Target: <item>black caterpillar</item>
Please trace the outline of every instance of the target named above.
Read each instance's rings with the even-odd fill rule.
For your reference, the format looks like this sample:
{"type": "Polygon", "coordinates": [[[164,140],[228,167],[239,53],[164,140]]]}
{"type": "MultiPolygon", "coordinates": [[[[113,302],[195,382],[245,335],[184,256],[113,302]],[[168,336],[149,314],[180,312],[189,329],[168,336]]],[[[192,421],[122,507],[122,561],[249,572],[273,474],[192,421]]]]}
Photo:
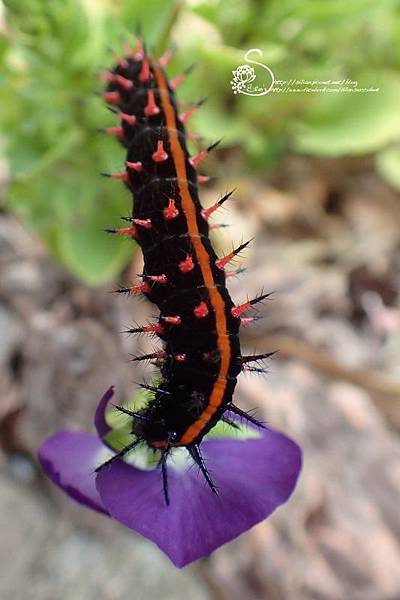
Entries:
{"type": "Polygon", "coordinates": [[[185,75],[169,81],[164,72],[170,53],[157,61],[145,51],[143,44],[139,38],[135,50],[129,50],[104,77],[108,84],[103,97],[120,119],[120,125],[104,131],[116,136],[127,149],[126,171],[108,176],[122,180],[134,196],[133,213],[128,227],[108,231],[134,238],[140,244],[144,258],[144,270],[140,284],[117,291],[142,293],[160,309],[158,322],[128,330],[132,333],[145,332],[156,334],[164,343],[163,351],[138,357],[134,360],[155,360],[160,364],[161,378],[158,387],[143,385],[154,394],[146,408],[136,413],[121,407],[116,408],[133,418],[132,432],[136,439],[96,470],[124,455],[142,442],[160,450],[165,500],[169,504],[166,459],[172,447],[184,446],[198,465],[212,491],[218,493],[203,460],[199,445],[204,435],[221,419],[234,425],[223,413],[230,411],[260,426],[260,422],[233,404],[232,397],[238,375],[247,363],[265,358],[271,355],[242,356],[238,334],[241,320],[252,320],[241,316],[248,309],[268,295],[261,295],[239,306],[234,306],[225,284],[226,275],[223,267],[250,242],[242,244],[224,258],[217,258],[210,241],[208,217],[232,195],[227,194],[206,210],[202,209],[198,194],[198,184],[205,179],[197,174],[196,167],[216,144],[191,157],[186,147],[185,122],[197,105],[182,114],[178,114],[174,91],[185,75]]]}

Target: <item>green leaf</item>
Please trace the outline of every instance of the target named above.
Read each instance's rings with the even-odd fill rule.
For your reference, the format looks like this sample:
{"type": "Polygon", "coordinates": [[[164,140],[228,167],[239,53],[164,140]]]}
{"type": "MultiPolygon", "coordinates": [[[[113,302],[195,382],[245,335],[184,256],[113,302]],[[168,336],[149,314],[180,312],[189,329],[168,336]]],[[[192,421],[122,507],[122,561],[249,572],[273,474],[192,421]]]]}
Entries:
{"type": "Polygon", "coordinates": [[[343,155],[362,155],[376,151],[399,137],[400,133],[400,112],[398,106],[398,101],[400,94],[400,78],[396,75],[389,73],[382,74],[372,73],[365,73],[358,77],[359,87],[380,87],[378,92],[362,92],[322,93],[315,97],[311,109],[303,123],[297,122],[292,129],[292,146],[296,151],[320,156],[331,157],[343,155]]]}
{"type": "Polygon", "coordinates": [[[376,167],[378,172],[384,180],[396,189],[400,191],[400,146],[396,145],[388,148],[379,153],[376,158],[376,167]]]}
{"type": "Polygon", "coordinates": [[[256,430],[240,422],[237,422],[238,428],[234,428],[220,420],[210,431],[207,435],[207,438],[231,438],[239,440],[254,439],[259,438],[261,434],[256,430]]]}
{"type": "Polygon", "coordinates": [[[169,31],[176,21],[181,10],[184,6],[183,0],[153,0],[150,2],[122,2],[121,18],[122,22],[126,24],[129,36],[139,28],[146,43],[153,52],[156,46],[158,51],[163,50],[169,36],[169,31]]]}
{"type": "Polygon", "coordinates": [[[77,220],[69,226],[64,227],[57,232],[57,250],[62,261],[70,271],[89,285],[100,285],[112,279],[128,262],[136,250],[136,246],[131,240],[121,239],[117,236],[107,236],[104,231],[116,218],[114,210],[104,208],[100,211],[95,207],[88,215],[77,220]]]}
{"type": "MultiPolygon", "coordinates": [[[[124,460],[132,464],[136,467],[145,470],[151,470],[157,467],[161,456],[160,451],[155,451],[145,444],[142,444],[135,448],[134,452],[125,455],[124,460]]],[[[117,452],[134,441],[134,437],[131,431],[131,419],[125,425],[114,429],[107,434],[104,438],[107,444],[113,448],[117,452]]]]}

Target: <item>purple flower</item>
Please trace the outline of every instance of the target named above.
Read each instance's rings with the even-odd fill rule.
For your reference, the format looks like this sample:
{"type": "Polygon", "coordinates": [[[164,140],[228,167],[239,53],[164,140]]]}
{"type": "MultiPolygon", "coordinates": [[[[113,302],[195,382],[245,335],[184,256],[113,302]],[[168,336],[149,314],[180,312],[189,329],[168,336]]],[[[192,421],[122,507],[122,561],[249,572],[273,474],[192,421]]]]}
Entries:
{"type": "Polygon", "coordinates": [[[174,462],[174,453],[168,461],[169,488],[171,501],[168,507],[163,497],[160,469],[142,470],[120,458],[95,474],[94,469],[111,455],[103,439],[111,430],[105,419],[105,411],[114,390],[110,387],[100,402],[94,418],[98,436],[77,432],[59,432],[45,441],[39,452],[40,462],[51,480],[75,500],[93,509],[109,515],[127,527],[155,542],[169,557],[176,566],[180,567],[209,554],[214,550],[263,520],[288,499],[294,489],[301,467],[301,451],[295,443],[280,433],[268,428],[259,432],[258,438],[245,439],[219,438],[205,439],[201,446],[203,455],[219,491],[218,497],[213,494],[194,465],[180,466],[174,462]]]}

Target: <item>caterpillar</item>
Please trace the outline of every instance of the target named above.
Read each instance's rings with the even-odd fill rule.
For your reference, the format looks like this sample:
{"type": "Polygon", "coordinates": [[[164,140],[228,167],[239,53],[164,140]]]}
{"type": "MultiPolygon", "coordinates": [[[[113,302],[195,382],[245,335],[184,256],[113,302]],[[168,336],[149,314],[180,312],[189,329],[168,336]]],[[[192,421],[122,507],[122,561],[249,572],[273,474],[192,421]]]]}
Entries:
{"type": "Polygon", "coordinates": [[[197,173],[197,167],[216,145],[212,145],[195,156],[189,156],[185,123],[202,102],[193,105],[186,112],[179,114],[174,91],[185,78],[186,72],[171,81],[166,77],[165,68],[171,56],[170,51],[158,60],[146,51],[142,39],[138,38],[134,49],[130,48],[103,77],[107,84],[102,96],[119,120],[119,126],[108,128],[104,131],[115,136],[127,151],[124,171],[107,175],[112,178],[122,180],[134,197],[132,217],[125,217],[128,226],[107,231],[132,238],[140,245],[144,259],[144,269],[138,284],[116,291],[142,294],[160,310],[158,321],[130,329],[130,333],[154,333],[163,343],[163,348],[152,354],[138,356],[133,360],[155,360],[160,367],[160,380],[156,386],[142,384],[152,395],[145,408],[136,412],[117,405],[117,410],[131,417],[134,441],[98,467],[97,471],[144,443],[162,453],[160,461],[165,501],[169,505],[167,458],[173,447],[185,447],[199,468],[212,492],[217,494],[218,490],[204,462],[200,447],[201,440],[220,419],[235,427],[228,413],[233,413],[261,427],[261,422],[235,405],[232,399],[238,375],[251,362],[269,357],[271,353],[242,357],[239,339],[239,324],[255,319],[243,315],[249,308],[269,295],[262,294],[238,306],[234,305],[226,286],[226,278],[235,272],[226,272],[224,267],[250,243],[244,243],[224,257],[217,257],[209,237],[209,218],[233,193],[224,194],[211,208],[203,209],[199,198],[198,187],[206,178],[197,173]]]}

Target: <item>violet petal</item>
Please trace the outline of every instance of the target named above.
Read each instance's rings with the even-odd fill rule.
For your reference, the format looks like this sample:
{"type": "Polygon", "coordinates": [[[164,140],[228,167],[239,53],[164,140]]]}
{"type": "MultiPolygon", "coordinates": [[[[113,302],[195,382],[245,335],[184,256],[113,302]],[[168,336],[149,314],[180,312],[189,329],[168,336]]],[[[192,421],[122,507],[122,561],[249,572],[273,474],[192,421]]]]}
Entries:
{"type": "Polygon", "coordinates": [[[111,430],[111,427],[107,423],[105,417],[105,412],[107,408],[109,401],[113,397],[114,393],[114,386],[111,386],[105,393],[102,397],[98,405],[95,413],[94,424],[96,428],[99,437],[102,438],[106,436],[111,430]]]}
{"type": "Polygon", "coordinates": [[[294,489],[301,467],[301,452],[297,444],[279,432],[268,429],[263,431],[260,438],[241,441],[218,439],[206,441],[200,446],[211,475],[219,490],[218,498],[210,491],[196,466],[179,471],[170,464],[168,470],[170,505],[166,506],[163,495],[160,469],[153,471],[141,471],[120,460],[99,472],[96,479],[96,485],[104,505],[112,516],[123,524],[155,542],[169,557],[176,566],[181,567],[206,555],[266,518],[279,506],[287,500],[294,489]]]}
{"type": "Polygon", "coordinates": [[[104,445],[96,436],[79,432],[65,432],[56,433],[45,441],[39,449],[39,460],[45,472],[53,482],[77,502],[102,513],[108,514],[96,489],[94,469],[99,463],[99,457],[104,449],[104,445]]]}

